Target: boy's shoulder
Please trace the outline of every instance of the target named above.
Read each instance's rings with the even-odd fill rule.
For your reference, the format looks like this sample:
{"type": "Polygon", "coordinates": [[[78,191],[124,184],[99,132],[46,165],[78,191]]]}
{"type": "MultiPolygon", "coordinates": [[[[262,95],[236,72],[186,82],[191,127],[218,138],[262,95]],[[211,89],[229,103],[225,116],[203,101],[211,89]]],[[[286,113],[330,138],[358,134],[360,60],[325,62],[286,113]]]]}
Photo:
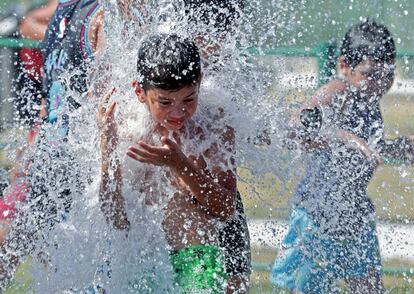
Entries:
{"type": "Polygon", "coordinates": [[[319,89],[314,96],[314,99],[317,100],[318,104],[323,105],[331,105],[333,102],[335,97],[344,93],[345,93],[347,88],[347,84],[343,81],[338,79],[335,79],[330,81],[319,89]]]}
{"type": "Polygon", "coordinates": [[[203,156],[208,162],[218,164],[218,162],[228,164],[227,159],[232,157],[234,151],[235,137],[235,132],[227,118],[227,114],[223,108],[217,107],[209,107],[200,111],[199,116],[198,114],[187,127],[187,140],[184,139],[184,149],[188,154],[199,155],[203,156]]]}
{"type": "Polygon", "coordinates": [[[234,138],[234,130],[231,126],[231,122],[229,116],[223,108],[219,107],[202,107],[199,112],[201,112],[193,118],[186,127],[185,135],[188,139],[203,142],[217,143],[217,141],[225,142],[231,140],[231,138],[234,138]]]}

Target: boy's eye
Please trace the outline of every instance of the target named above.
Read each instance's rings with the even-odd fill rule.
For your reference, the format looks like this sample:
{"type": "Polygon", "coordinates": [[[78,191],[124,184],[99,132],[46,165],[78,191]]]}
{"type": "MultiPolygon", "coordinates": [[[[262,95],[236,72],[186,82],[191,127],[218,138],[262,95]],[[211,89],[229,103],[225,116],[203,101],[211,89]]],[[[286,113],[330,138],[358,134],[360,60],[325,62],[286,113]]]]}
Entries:
{"type": "Polygon", "coordinates": [[[194,102],[195,99],[193,98],[189,99],[185,99],[184,102],[185,103],[189,103],[194,102]]]}
{"type": "Polygon", "coordinates": [[[161,106],[166,106],[171,105],[171,102],[169,101],[159,101],[159,104],[163,105],[161,106]]]}

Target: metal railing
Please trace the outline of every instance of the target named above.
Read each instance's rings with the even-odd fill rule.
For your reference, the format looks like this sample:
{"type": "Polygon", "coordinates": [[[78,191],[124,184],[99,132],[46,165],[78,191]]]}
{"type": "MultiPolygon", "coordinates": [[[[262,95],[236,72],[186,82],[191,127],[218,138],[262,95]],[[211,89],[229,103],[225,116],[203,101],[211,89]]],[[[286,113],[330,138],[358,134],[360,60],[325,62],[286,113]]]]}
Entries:
{"type": "Polygon", "coordinates": [[[27,39],[7,38],[0,38],[0,47],[15,48],[41,48],[42,46],[42,42],[38,41],[35,41],[27,39]]]}
{"type": "MultiPolygon", "coordinates": [[[[337,44],[333,42],[327,42],[319,45],[313,48],[285,47],[267,49],[251,48],[247,51],[252,55],[275,56],[298,57],[310,57],[317,58],[319,83],[322,84],[326,83],[327,80],[334,75],[337,63],[337,59],[340,54],[339,48],[337,44]]],[[[400,51],[396,53],[398,59],[414,59],[414,51],[400,51]]]]}
{"type": "MultiPolygon", "coordinates": [[[[298,57],[310,57],[317,58],[318,70],[318,77],[321,84],[325,83],[335,72],[337,58],[339,55],[339,47],[333,42],[325,42],[313,48],[287,47],[283,47],[267,49],[253,48],[248,48],[248,53],[252,55],[275,56],[298,57]]],[[[25,39],[9,38],[0,38],[0,47],[17,48],[42,48],[42,42],[25,39]]],[[[414,59],[414,51],[406,51],[404,52],[397,52],[397,58],[403,58],[414,59]]]]}

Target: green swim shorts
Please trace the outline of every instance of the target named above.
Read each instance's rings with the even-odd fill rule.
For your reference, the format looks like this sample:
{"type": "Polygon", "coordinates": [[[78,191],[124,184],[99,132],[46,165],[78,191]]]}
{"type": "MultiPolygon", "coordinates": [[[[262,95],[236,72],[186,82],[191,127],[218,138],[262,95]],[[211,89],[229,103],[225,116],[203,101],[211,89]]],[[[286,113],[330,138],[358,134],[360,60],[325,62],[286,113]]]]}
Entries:
{"type": "Polygon", "coordinates": [[[176,274],[176,283],[181,287],[182,291],[181,293],[224,293],[227,277],[224,262],[224,256],[218,247],[210,245],[194,245],[189,247],[170,252],[170,259],[174,270],[176,274]]]}

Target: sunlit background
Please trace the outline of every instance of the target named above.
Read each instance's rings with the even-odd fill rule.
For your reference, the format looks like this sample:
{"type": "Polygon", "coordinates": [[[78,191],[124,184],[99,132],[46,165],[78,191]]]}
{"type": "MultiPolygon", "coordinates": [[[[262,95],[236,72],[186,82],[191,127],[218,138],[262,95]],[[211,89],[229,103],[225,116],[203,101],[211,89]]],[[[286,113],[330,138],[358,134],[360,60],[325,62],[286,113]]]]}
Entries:
{"type": "MultiPolygon", "coordinates": [[[[254,23],[257,43],[262,45],[259,48],[253,44],[250,52],[257,60],[278,70],[278,78],[269,89],[269,93],[284,93],[287,109],[292,109],[300,102],[308,98],[318,86],[335,73],[337,52],[342,37],[350,26],[367,18],[371,18],[387,25],[393,35],[398,49],[397,76],[393,87],[383,100],[381,105],[385,122],[386,136],[390,138],[402,135],[414,135],[414,1],[408,0],[325,0],[313,1],[261,0],[262,7],[251,18],[254,23]],[[269,32],[264,25],[269,18],[276,18],[279,26],[269,32]]],[[[369,194],[376,206],[379,225],[380,241],[384,267],[385,285],[392,293],[414,293],[414,167],[391,161],[379,167],[369,187],[369,194]]],[[[252,242],[253,273],[251,293],[272,293],[272,288],[268,280],[270,266],[277,253],[277,247],[283,234],[289,210],[289,199],[295,189],[297,177],[284,184],[274,175],[270,174],[260,179],[254,178],[248,170],[241,167],[239,171],[239,187],[244,199],[245,206],[249,219],[252,242]]],[[[22,43],[17,33],[20,20],[27,11],[42,4],[42,1],[0,0],[0,122],[1,134],[0,139],[3,188],[7,185],[6,171],[11,166],[7,156],[24,139],[25,129],[15,124],[16,111],[13,105],[13,81],[17,75],[17,53],[22,43]]],[[[12,288],[5,293],[19,293],[24,287],[17,290],[12,288]]],[[[24,281],[24,275],[18,278],[24,281]]]]}

